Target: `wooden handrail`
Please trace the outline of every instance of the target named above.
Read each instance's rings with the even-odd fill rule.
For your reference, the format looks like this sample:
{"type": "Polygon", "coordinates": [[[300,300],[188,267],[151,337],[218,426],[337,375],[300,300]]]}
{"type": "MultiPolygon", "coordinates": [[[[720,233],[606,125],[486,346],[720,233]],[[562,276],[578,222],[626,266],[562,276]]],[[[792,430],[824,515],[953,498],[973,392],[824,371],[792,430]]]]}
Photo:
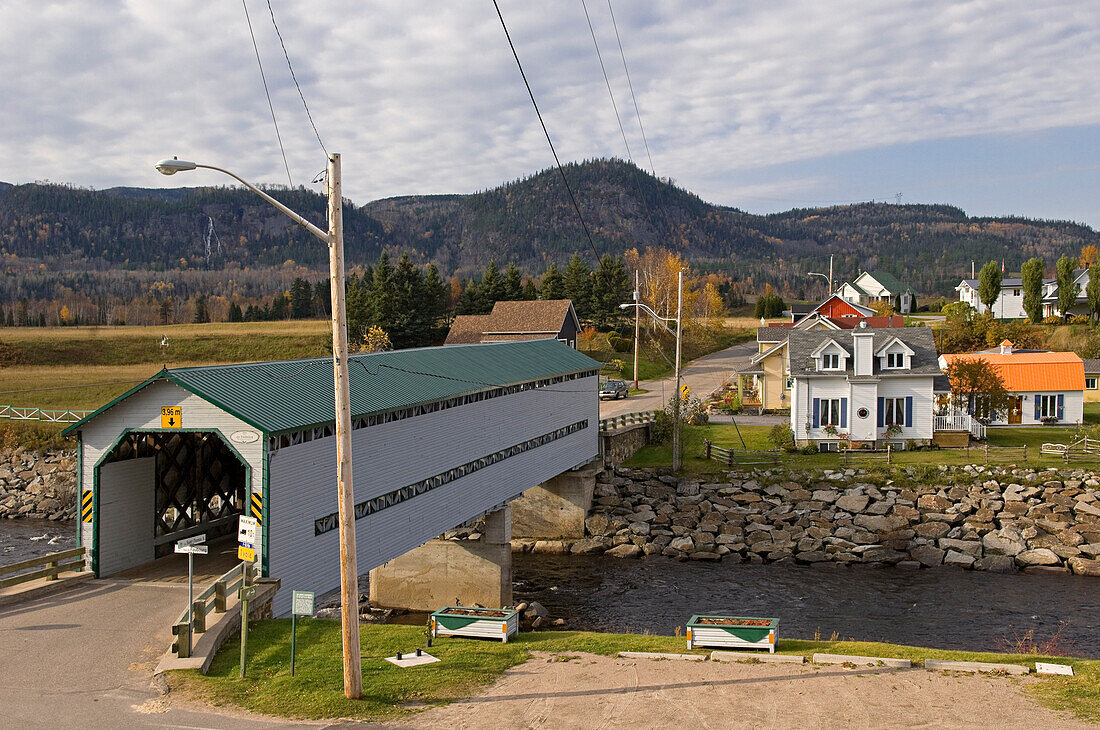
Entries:
{"type": "MultiPolygon", "coordinates": [[[[243,563],[233,567],[196,596],[190,609],[192,613],[194,624],[194,633],[202,633],[206,631],[206,618],[211,613],[224,613],[227,609],[227,597],[235,596],[239,588],[246,584],[241,565],[246,566],[250,579],[255,571],[254,564],[243,563]]],[[[178,639],[171,648],[181,658],[188,658],[188,634],[192,633],[188,621],[190,612],[186,607],[172,627],[172,632],[178,639]]]]}
{"type": "Polygon", "coordinates": [[[0,579],[0,589],[40,578],[48,580],[56,580],[59,573],[70,570],[82,571],[85,566],[83,558],[85,551],[85,547],[78,547],[29,559],[7,565],[0,566],[0,576],[16,573],[20,573],[11,577],[0,579]],[[22,572],[40,566],[46,566],[40,569],[27,572],[22,572]]]}

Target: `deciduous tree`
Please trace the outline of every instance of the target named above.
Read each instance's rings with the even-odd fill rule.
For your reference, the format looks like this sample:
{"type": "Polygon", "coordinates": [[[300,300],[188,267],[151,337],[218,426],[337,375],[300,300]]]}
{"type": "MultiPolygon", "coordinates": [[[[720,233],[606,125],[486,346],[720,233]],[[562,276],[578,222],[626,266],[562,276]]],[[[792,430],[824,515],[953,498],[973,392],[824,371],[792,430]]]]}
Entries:
{"type": "Polygon", "coordinates": [[[999,265],[994,261],[988,261],[979,272],[979,281],[978,292],[980,301],[991,311],[1001,292],[1002,273],[999,265]]]}
{"type": "Polygon", "coordinates": [[[1070,311],[1075,304],[1079,293],[1080,286],[1075,281],[1076,260],[1063,254],[1058,260],[1056,266],[1056,282],[1058,287],[1057,294],[1058,307],[1064,321],[1069,315],[1070,311]]]}
{"type": "Polygon", "coordinates": [[[1013,396],[1006,389],[1003,379],[995,367],[984,359],[961,357],[952,360],[944,370],[950,383],[952,403],[955,408],[981,419],[986,420],[992,419],[995,413],[1004,413],[1010,406],[1013,396]]]}
{"type": "Polygon", "coordinates": [[[1042,318],[1042,288],[1044,269],[1044,264],[1042,259],[1036,257],[1030,259],[1024,263],[1021,269],[1023,296],[1023,307],[1032,323],[1039,323],[1042,318]]]}

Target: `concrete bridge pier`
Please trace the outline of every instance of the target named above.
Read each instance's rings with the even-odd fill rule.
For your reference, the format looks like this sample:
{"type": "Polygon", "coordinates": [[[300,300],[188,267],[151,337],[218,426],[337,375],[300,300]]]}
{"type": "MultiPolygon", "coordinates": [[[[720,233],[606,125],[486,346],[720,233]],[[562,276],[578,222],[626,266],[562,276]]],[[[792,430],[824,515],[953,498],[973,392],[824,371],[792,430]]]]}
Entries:
{"type": "Polygon", "coordinates": [[[580,469],[563,472],[550,480],[528,490],[511,503],[513,514],[513,538],[550,539],[583,538],[585,533],[585,521],[592,504],[596,476],[601,469],[601,465],[593,465],[580,469]]]}
{"type": "Polygon", "coordinates": [[[485,531],[480,541],[435,539],[370,571],[369,598],[372,606],[424,611],[433,611],[445,606],[459,604],[497,608],[512,605],[512,559],[510,543],[512,536],[512,512],[508,505],[485,517],[485,531]]]}

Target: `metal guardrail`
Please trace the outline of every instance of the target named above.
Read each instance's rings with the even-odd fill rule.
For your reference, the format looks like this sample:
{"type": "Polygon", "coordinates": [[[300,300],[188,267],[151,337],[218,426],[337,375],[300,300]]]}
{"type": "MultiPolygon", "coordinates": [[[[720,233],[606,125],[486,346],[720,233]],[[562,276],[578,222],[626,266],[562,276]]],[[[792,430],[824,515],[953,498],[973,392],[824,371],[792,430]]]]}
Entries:
{"type": "Polygon", "coordinates": [[[13,420],[34,420],[61,423],[76,423],[92,412],[81,410],[56,410],[6,405],[0,405],[0,418],[7,418],[13,420]]]}
{"type": "Polygon", "coordinates": [[[619,428],[630,426],[646,424],[654,422],[656,417],[656,411],[640,411],[607,418],[599,420],[599,429],[602,434],[619,428]]]}
{"type": "MultiPolygon", "coordinates": [[[[206,618],[211,613],[224,613],[227,609],[227,598],[235,595],[240,587],[251,584],[254,570],[253,564],[243,562],[225,573],[195,598],[190,609],[192,613],[195,633],[204,633],[206,629],[206,618]]],[[[189,612],[186,607],[172,627],[172,634],[177,638],[171,649],[180,658],[188,658],[191,650],[189,612]]]]}
{"type": "Polygon", "coordinates": [[[84,558],[85,550],[84,546],[49,554],[7,565],[0,566],[0,588],[5,588],[40,578],[44,578],[48,581],[56,580],[61,572],[74,570],[79,572],[84,570],[85,564],[84,558]],[[29,570],[33,568],[40,568],[37,570],[29,570]]]}

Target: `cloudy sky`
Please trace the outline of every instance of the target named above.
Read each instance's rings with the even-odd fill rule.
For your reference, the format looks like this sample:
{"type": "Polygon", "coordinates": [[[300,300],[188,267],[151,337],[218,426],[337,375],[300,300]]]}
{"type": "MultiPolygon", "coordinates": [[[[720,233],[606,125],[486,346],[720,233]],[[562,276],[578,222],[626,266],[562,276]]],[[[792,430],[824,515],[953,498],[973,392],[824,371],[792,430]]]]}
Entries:
{"type": "MultiPolygon", "coordinates": [[[[1073,219],[1100,226],[1100,3],[1077,0],[891,0],[652,1],[612,0],[656,172],[714,202],[759,212],[870,199],[954,203],[974,214],[1010,214],[1073,219]]],[[[233,169],[251,180],[287,183],[241,2],[3,0],[0,8],[0,180],[17,183],[45,179],[92,187],[220,184],[226,181],[205,171],[165,179],[152,169],[153,161],[172,154],[233,169]]],[[[548,167],[552,160],[490,0],[436,2],[356,0],[271,1],[296,73],[326,146],[344,155],[345,194],[358,202],[391,195],[475,191],[548,167]]],[[[538,3],[498,0],[562,161],[604,156],[627,157],[580,0],[538,3]]],[[[265,0],[247,0],[294,184],[307,184],[326,164],[286,67],[265,0]]],[[[649,168],[605,0],[587,1],[635,162],[649,168]]]]}

